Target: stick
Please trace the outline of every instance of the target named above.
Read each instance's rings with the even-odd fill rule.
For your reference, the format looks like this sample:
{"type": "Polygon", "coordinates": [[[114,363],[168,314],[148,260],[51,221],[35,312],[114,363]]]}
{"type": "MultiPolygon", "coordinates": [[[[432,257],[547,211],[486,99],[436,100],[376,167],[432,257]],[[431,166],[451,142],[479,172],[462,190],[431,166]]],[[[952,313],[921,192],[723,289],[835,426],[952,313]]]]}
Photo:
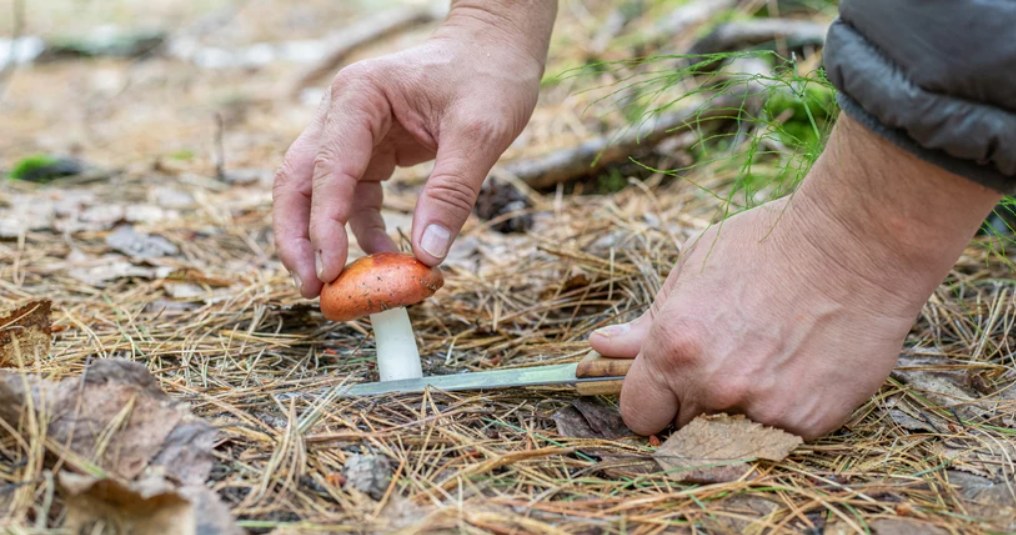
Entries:
{"type": "Polygon", "coordinates": [[[736,115],[744,106],[747,101],[759,95],[767,86],[765,78],[768,74],[768,66],[760,60],[738,62],[736,74],[741,77],[756,75],[757,79],[749,79],[744,83],[725,88],[726,94],[708,96],[696,104],[656,116],[620,134],[601,136],[583,142],[575,146],[561,149],[533,158],[513,161],[504,165],[503,170],[533,188],[547,188],[591,173],[610,165],[623,161],[638,151],[648,149],[663,139],[693,128],[708,120],[736,115]]]}
{"type": "Polygon", "coordinates": [[[297,95],[304,88],[319,78],[336,70],[352,53],[365,46],[415,25],[434,21],[439,14],[433,9],[416,6],[410,6],[386,10],[348,26],[331,39],[330,50],[323,59],[302,73],[293,86],[292,94],[297,95]]]}
{"type": "Polygon", "coordinates": [[[730,51],[781,39],[788,41],[791,46],[822,45],[829,25],[804,20],[768,18],[766,19],[756,19],[725,23],[718,26],[710,33],[695,43],[689,52],[693,54],[705,54],[730,51]]]}

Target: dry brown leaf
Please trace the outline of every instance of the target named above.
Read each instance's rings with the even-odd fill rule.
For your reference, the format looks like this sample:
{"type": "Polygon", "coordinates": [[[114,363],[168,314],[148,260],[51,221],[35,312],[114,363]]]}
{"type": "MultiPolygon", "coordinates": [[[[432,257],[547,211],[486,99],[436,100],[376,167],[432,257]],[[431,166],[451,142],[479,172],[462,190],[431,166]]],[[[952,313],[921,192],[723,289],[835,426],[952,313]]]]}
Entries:
{"type": "Polygon", "coordinates": [[[954,410],[965,419],[979,419],[987,414],[986,410],[978,406],[976,402],[982,397],[969,384],[969,377],[965,371],[954,370],[958,362],[946,358],[934,357],[917,357],[906,355],[900,355],[897,368],[892,372],[893,377],[905,383],[911,388],[919,391],[923,397],[940,406],[954,410]]]}
{"type": "Polygon", "coordinates": [[[709,533],[759,533],[766,532],[766,526],[765,519],[780,507],[779,505],[769,500],[757,496],[741,495],[724,501],[719,509],[710,509],[709,514],[702,519],[702,527],[709,533]]]}
{"type": "Polygon", "coordinates": [[[1007,477],[1012,478],[1011,464],[1012,459],[1016,457],[1016,441],[1006,441],[986,440],[977,436],[955,436],[947,439],[933,446],[933,450],[954,469],[996,480],[1002,480],[1007,477]]]}
{"type": "Polygon", "coordinates": [[[19,362],[26,365],[32,363],[36,358],[48,355],[51,343],[51,302],[47,300],[37,300],[28,303],[15,309],[6,315],[0,315],[0,367],[18,366],[19,362]]]}
{"type": "Polygon", "coordinates": [[[616,407],[597,401],[578,399],[569,406],[559,410],[552,417],[557,425],[558,433],[563,436],[583,438],[596,438],[613,439],[631,435],[633,434],[625,425],[616,407]]]}
{"type": "Polygon", "coordinates": [[[1016,532],[1016,481],[1001,481],[997,482],[987,478],[958,471],[951,470],[947,472],[949,483],[957,488],[958,493],[970,515],[983,521],[1000,532],[1016,532]]]}
{"type": "Polygon", "coordinates": [[[132,479],[148,472],[161,474],[187,485],[202,485],[211,470],[215,429],[192,415],[184,405],[173,400],[159,389],[155,379],[142,364],[120,360],[104,359],[95,361],[82,375],[56,383],[13,372],[0,372],[0,417],[13,427],[18,426],[25,408],[26,390],[31,393],[36,411],[49,417],[48,431],[51,447],[65,448],[122,478],[132,479]]]}
{"type": "Polygon", "coordinates": [[[142,233],[137,232],[132,225],[121,225],[112,233],[107,236],[106,243],[112,249],[134,258],[143,259],[165,256],[176,255],[179,251],[176,245],[161,236],[142,233]]]}
{"type": "Polygon", "coordinates": [[[721,414],[700,416],[670,436],[653,455],[658,464],[675,479],[682,480],[696,472],[706,470],[720,470],[730,475],[746,473],[748,469],[733,471],[728,467],[760,459],[780,461],[802,442],[801,438],[781,430],[755,423],[740,415],[732,416],[721,414]]]}
{"type": "Polygon", "coordinates": [[[238,534],[243,532],[235,524],[229,511],[216,494],[203,487],[179,487],[160,477],[149,477],[130,483],[107,478],[97,478],[64,472],[59,475],[60,486],[67,499],[67,512],[63,528],[72,533],[86,533],[99,532],[108,534],[159,535],[238,534]]]}
{"type": "Polygon", "coordinates": [[[948,531],[929,523],[908,518],[883,518],[872,521],[869,525],[873,534],[878,535],[945,535],[949,533],[948,531]]]}

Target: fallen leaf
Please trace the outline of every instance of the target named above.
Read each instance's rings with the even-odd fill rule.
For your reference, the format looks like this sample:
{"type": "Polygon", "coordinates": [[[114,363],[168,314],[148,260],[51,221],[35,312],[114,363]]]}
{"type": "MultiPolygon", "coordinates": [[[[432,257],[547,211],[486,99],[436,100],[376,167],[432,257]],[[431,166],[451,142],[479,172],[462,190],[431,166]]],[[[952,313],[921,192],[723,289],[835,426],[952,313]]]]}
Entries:
{"type": "Polygon", "coordinates": [[[38,357],[48,355],[51,343],[51,303],[48,299],[29,302],[5,315],[0,315],[0,367],[16,366],[20,363],[26,365],[30,364],[38,357]]]}
{"type": "Polygon", "coordinates": [[[14,195],[10,200],[10,206],[0,210],[0,239],[16,239],[21,235],[29,231],[38,230],[45,230],[52,227],[55,214],[55,207],[53,202],[46,199],[25,195],[14,195]]]}
{"type": "Polygon", "coordinates": [[[893,377],[905,383],[911,388],[917,390],[924,397],[938,406],[956,411],[963,419],[978,419],[989,414],[986,410],[976,405],[976,401],[981,397],[969,384],[969,379],[965,372],[953,370],[957,363],[947,358],[901,355],[897,366],[892,373],[893,377]]]}
{"type": "Polygon", "coordinates": [[[229,511],[216,494],[203,487],[179,487],[160,477],[147,477],[137,482],[126,482],[108,478],[98,478],[63,472],[59,476],[60,487],[66,497],[67,510],[63,528],[72,533],[90,533],[98,531],[117,534],[150,535],[241,534],[242,530],[236,525],[229,511]]]}
{"type": "Polygon", "coordinates": [[[955,487],[969,514],[990,525],[995,529],[1004,532],[1016,532],[1016,481],[998,481],[959,471],[951,470],[947,472],[949,483],[955,487]]]}
{"type": "Polygon", "coordinates": [[[193,207],[196,203],[193,195],[186,191],[169,186],[156,186],[148,191],[148,198],[151,203],[169,209],[185,209],[193,207]]]}
{"type": "Polygon", "coordinates": [[[707,533],[731,533],[764,532],[764,519],[770,515],[779,508],[778,504],[766,499],[756,496],[740,495],[722,501],[708,510],[709,514],[703,517],[701,524],[707,533]]]}
{"type": "Polygon", "coordinates": [[[176,245],[161,236],[139,233],[131,225],[121,225],[112,233],[107,236],[106,243],[112,249],[132,257],[142,259],[175,255],[180,251],[176,245]]]}
{"type": "Polygon", "coordinates": [[[370,496],[375,500],[380,500],[386,492],[391,481],[393,469],[388,458],[379,454],[370,453],[366,454],[353,454],[349,456],[343,467],[343,475],[346,479],[346,487],[351,487],[370,496]]]}
{"type": "Polygon", "coordinates": [[[558,411],[552,417],[557,425],[558,433],[563,436],[583,438],[595,438],[612,439],[632,435],[631,431],[625,425],[617,408],[599,401],[580,399],[558,411]]]}
{"type": "Polygon", "coordinates": [[[653,455],[660,467],[677,480],[681,480],[689,476],[704,477],[703,470],[717,470],[728,475],[745,474],[748,469],[735,471],[728,468],[733,465],[744,464],[757,459],[780,461],[802,442],[801,438],[781,430],[755,423],[740,415],[732,416],[720,414],[700,416],[670,436],[653,455]]]}
{"type": "Polygon", "coordinates": [[[941,432],[941,428],[936,428],[937,425],[945,425],[937,415],[927,412],[922,412],[909,406],[907,402],[899,397],[893,397],[887,401],[887,406],[889,415],[892,420],[903,428],[909,431],[937,433],[941,432]]]}
{"type": "Polygon", "coordinates": [[[161,391],[155,379],[142,364],[114,359],[100,359],[89,366],[81,376],[54,382],[15,372],[0,371],[0,417],[13,427],[18,428],[29,395],[36,412],[48,416],[48,443],[59,455],[69,451],[124,479],[132,479],[144,473],[157,473],[184,484],[201,485],[209,475],[213,461],[212,448],[215,438],[215,429],[191,414],[187,408],[161,391]]]}
{"type": "Polygon", "coordinates": [[[67,275],[88,285],[99,288],[103,287],[109,282],[123,278],[137,277],[142,278],[153,278],[156,274],[156,270],[135,265],[128,261],[113,255],[112,259],[103,264],[77,268],[70,270],[67,275]]]}
{"type": "Polygon", "coordinates": [[[872,533],[876,535],[947,535],[949,532],[932,524],[925,522],[907,518],[880,518],[869,523],[872,533]]]}
{"type": "Polygon", "coordinates": [[[968,435],[950,437],[935,445],[933,449],[952,468],[976,475],[999,480],[1011,476],[1012,472],[1007,467],[1011,465],[1012,460],[1016,455],[1016,441],[996,441],[986,440],[981,437],[968,435]]]}

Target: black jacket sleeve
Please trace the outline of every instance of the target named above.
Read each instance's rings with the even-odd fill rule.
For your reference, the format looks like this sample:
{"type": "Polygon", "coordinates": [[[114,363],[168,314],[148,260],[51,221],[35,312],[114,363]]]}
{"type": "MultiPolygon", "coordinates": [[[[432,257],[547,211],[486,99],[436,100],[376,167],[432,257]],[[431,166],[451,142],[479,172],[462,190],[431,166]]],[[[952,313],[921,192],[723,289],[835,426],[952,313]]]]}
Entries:
{"type": "Polygon", "coordinates": [[[903,148],[946,169],[1006,193],[1016,193],[1016,0],[841,0],[839,18],[829,29],[824,58],[828,77],[839,90],[838,98],[845,113],[903,148]]]}

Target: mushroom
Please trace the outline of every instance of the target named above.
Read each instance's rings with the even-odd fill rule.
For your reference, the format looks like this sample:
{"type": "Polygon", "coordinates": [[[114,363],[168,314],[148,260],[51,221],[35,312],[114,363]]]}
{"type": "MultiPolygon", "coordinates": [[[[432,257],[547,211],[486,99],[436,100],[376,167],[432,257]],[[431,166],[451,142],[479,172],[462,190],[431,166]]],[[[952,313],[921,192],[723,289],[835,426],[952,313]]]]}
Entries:
{"type": "Polygon", "coordinates": [[[443,276],[437,267],[430,267],[420,262],[413,255],[398,253],[377,253],[359,259],[346,266],[338,278],[324,287],[321,293],[320,306],[325,317],[334,321],[349,321],[369,314],[373,326],[377,350],[377,363],[381,381],[416,378],[422,377],[422,369],[417,345],[410,321],[405,307],[417,303],[430,296],[443,285],[443,276]]]}

